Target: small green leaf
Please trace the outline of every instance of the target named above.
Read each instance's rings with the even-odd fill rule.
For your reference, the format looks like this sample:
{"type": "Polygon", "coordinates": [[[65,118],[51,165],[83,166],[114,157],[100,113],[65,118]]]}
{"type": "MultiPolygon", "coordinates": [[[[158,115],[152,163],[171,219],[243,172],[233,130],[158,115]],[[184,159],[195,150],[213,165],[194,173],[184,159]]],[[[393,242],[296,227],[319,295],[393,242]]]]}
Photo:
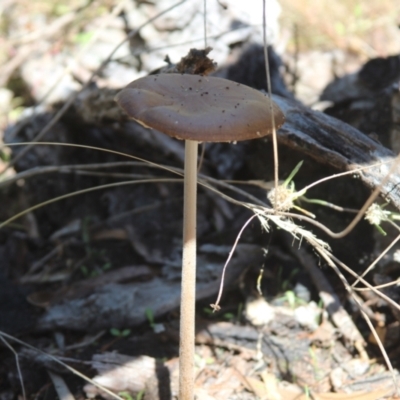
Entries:
{"type": "Polygon", "coordinates": [[[204,307],[203,310],[204,313],[208,315],[213,315],[214,313],[215,312],[211,309],[207,307],[204,307]]]}
{"type": "Polygon", "coordinates": [[[116,337],[119,337],[121,334],[120,330],[116,328],[111,328],[110,330],[110,334],[116,337]]]}
{"type": "Polygon", "coordinates": [[[286,291],[285,294],[286,299],[288,303],[291,308],[295,308],[296,304],[296,296],[294,292],[292,291],[286,291]]]}
{"type": "Polygon", "coordinates": [[[10,158],[10,154],[8,154],[2,150],[0,150],[0,160],[4,162],[9,162],[11,157],[10,158]]]}
{"type": "Polygon", "coordinates": [[[154,315],[152,310],[148,308],[146,308],[145,313],[150,325],[150,326],[154,325],[154,315]]]}
{"type": "Polygon", "coordinates": [[[299,162],[292,171],[286,180],[284,181],[283,186],[287,187],[297,173],[301,167],[303,163],[303,160],[299,162]]]}
{"type": "Polygon", "coordinates": [[[375,226],[378,230],[383,236],[386,236],[387,234],[384,230],[380,225],[375,224],[375,226]]]}
{"type": "Polygon", "coordinates": [[[228,313],[223,314],[223,318],[224,318],[229,321],[233,320],[235,317],[236,316],[232,313],[228,312],[228,313]]]}
{"type": "Polygon", "coordinates": [[[121,336],[124,337],[126,337],[130,335],[131,331],[130,329],[125,329],[121,332],[121,336]]]}
{"type": "MultiPolygon", "coordinates": [[[[126,391],[122,391],[124,392],[119,392],[118,395],[124,399],[127,400],[134,400],[130,393],[126,391]]],[[[139,394],[138,394],[136,398],[137,400],[139,395],[139,394]]],[[[142,392],[138,392],[140,393],[142,392]]]]}
{"type": "Polygon", "coordinates": [[[83,32],[76,34],[73,40],[75,43],[84,45],[85,44],[89,42],[92,38],[94,34],[94,32],[83,32]]]}

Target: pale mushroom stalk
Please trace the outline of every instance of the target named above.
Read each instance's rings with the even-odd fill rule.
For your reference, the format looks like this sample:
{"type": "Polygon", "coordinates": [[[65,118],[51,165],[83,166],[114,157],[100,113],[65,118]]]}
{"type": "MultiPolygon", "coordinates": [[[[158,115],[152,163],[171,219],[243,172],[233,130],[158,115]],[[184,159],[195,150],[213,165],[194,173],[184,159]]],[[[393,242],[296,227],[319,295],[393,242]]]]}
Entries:
{"type": "Polygon", "coordinates": [[[146,127],[156,129],[172,137],[185,141],[184,194],[183,258],[181,303],[179,400],[194,400],[195,285],[196,281],[196,208],[197,186],[197,156],[198,142],[232,142],[260,138],[272,132],[272,113],[274,116],[276,129],[284,123],[284,115],[275,103],[270,104],[265,95],[256,90],[222,78],[177,74],[162,74],[144,77],[132,82],[116,96],[117,103],[126,111],[128,115],[146,127]]]}
{"type": "Polygon", "coordinates": [[[194,375],[195,371],[194,366],[195,342],[195,304],[196,282],[196,218],[197,214],[196,210],[197,204],[197,165],[198,141],[186,140],[185,145],[184,190],[183,245],[181,294],[180,326],[179,369],[179,400],[193,400],[194,396],[194,375]]]}

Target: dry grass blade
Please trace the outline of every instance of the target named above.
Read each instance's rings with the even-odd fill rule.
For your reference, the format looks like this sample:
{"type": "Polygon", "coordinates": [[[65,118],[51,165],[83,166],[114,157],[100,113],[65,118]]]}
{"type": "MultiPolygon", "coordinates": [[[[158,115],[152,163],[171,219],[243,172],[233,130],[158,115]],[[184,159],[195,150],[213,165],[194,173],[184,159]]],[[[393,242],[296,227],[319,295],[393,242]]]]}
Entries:
{"type": "Polygon", "coordinates": [[[45,206],[59,201],[65,199],[94,191],[106,189],[114,187],[118,187],[128,185],[149,183],[164,182],[182,182],[182,179],[160,178],[155,178],[153,179],[145,179],[132,181],[132,180],[102,185],[72,192],[66,194],[61,196],[56,197],[41,203],[35,205],[16,214],[12,217],[7,220],[0,223],[0,229],[12,222],[25,215],[32,211],[36,210],[45,206]]]}
{"type": "Polygon", "coordinates": [[[18,373],[18,377],[20,381],[23,400],[27,399],[26,395],[24,382],[19,362],[19,358],[18,354],[14,349],[3,336],[1,332],[0,333],[0,339],[9,350],[14,354],[15,358],[16,365],[18,373]]]}

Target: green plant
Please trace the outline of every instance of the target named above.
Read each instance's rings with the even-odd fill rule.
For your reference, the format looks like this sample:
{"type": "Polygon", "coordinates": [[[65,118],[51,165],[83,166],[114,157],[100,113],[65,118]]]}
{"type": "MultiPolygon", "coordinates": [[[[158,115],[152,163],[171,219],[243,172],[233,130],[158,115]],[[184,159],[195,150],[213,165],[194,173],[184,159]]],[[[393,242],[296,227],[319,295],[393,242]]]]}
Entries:
{"type": "Polygon", "coordinates": [[[128,392],[126,391],[120,392],[117,394],[125,400],[142,400],[144,396],[145,392],[145,390],[141,390],[141,391],[137,393],[137,394],[134,399],[131,394],[128,392]]]}
{"type": "Polygon", "coordinates": [[[155,324],[155,322],[153,310],[146,308],[145,311],[146,316],[149,323],[150,327],[154,328],[155,324]]]}
{"type": "Polygon", "coordinates": [[[126,337],[130,335],[131,331],[130,329],[125,329],[121,330],[116,328],[111,328],[110,330],[110,334],[118,338],[121,338],[126,337]]]}
{"type": "Polygon", "coordinates": [[[279,211],[287,211],[293,208],[298,210],[304,213],[309,215],[309,213],[296,205],[294,203],[297,199],[302,197],[306,192],[304,189],[298,192],[296,192],[294,183],[293,179],[301,167],[304,161],[300,161],[295,167],[290,174],[282,184],[272,189],[268,192],[267,196],[274,208],[279,211]]]}
{"type": "Polygon", "coordinates": [[[119,392],[118,395],[125,400],[134,400],[132,396],[129,392],[125,391],[121,392],[119,392]]]}
{"type": "Polygon", "coordinates": [[[94,35],[94,32],[78,32],[73,38],[73,42],[79,44],[84,45],[91,41],[94,35]]]}
{"type": "Polygon", "coordinates": [[[311,399],[311,395],[309,386],[307,385],[305,385],[304,388],[304,393],[306,397],[306,399],[311,399]]]}
{"type": "Polygon", "coordinates": [[[80,270],[83,276],[87,278],[94,277],[101,275],[104,271],[109,270],[112,266],[111,262],[107,262],[99,268],[94,268],[90,269],[89,267],[85,265],[81,265],[80,268],[80,270]]]}
{"type": "Polygon", "coordinates": [[[302,305],[306,304],[306,302],[295,295],[297,294],[291,290],[287,290],[282,297],[278,298],[278,300],[282,300],[288,303],[289,307],[293,309],[300,305],[302,305]]]}
{"type": "Polygon", "coordinates": [[[381,226],[382,222],[390,222],[396,220],[400,220],[400,214],[383,209],[389,204],[387,203],[380,205],[376,204],[378,203],[373,203],[367,210],[365,214],[365,219],[371,224],[375,226],[382,235],[386,236],[386,232],[384,230],[381,226]]]}
{"type": "Polygon", "coordinates": [[[225,313],[222,315],[224,319],[225,319],[229,321],[233,321],[235,318],[235,314],[233,313],[232,313],[229,312],[225,313]]]}
{"type": "Polygon", "coordinates": [[[10,161],[10,154],[12,154],[8,151],[5,150],[7,149],[4,149],[0,150],[0,160],[6,163],[10,161]]]}
{"type": "Polygon", "coordinates": [[[145,390],[140,391],[136,396],[136,399],[134,400],[142,400],[144,396],[145,392],[145,390]]]}
{"type": "Polygon", "coordinates": [[[160,333],[166,330],[163,324],[161,323],[156,323],[155,320],[153,312],[151,309],[146,309],[145,312],[146,316],[150,326],[154,332],[155,333],[160,333]]]}

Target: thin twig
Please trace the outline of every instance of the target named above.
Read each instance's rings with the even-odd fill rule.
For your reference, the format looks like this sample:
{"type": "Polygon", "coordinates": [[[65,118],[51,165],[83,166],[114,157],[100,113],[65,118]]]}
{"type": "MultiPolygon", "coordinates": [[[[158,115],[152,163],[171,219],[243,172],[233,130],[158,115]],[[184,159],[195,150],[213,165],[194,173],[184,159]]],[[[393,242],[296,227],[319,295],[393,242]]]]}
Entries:
{"type": "Polygon", "coordinates": [[[230,261],[237,246],[239,241],[242,234],[245,229],[249,224],[257,215],[255,213],[253,216],[248,219],[239,232],[234,243],[223,268],[221,279],[220,287],[216,302],[215,303],[210,305],[213,308],[214,312],[219,310],[220,308],[219,303],[221,299],[223,290],[224,281],[226,270],[227,267],[230,261]]]}
{"type": "MultiPolygon", "coordinates": [[[[266,73],[266,77],[268,93],[271,118],[272,126],[272,140],[273,146],[274,168],[274,176],[275,192],[276,196],[278,192],[279,172],[279,166],[278,145],[276,129],[273,107],[272,94],[271,84],[269,63],[268,50],[266,30],[267,30],[266,13],[266,0],[263,0],[263,35],[264,53],[266,73]]],[[[273,203],[277,206],[277,201],[273,203]]]]}
{"type": "Polygon", "coordinates": [[[5,339],[0,330],[0,339],[10,351],[12,351],[15,357],[15,359],[18,375],[20,381],[23,399],[24,400],[26,400],[27,399],[25,390],[24,383],[21,371],[19,362],[19,358],[18,354],[10,344],[5,339]]]}
{"type": "Polygon", "coordinates": [[[43,355],[53,361],[62,366],[74,374],[80,377],[87,382],[102,390],[110,396],[118,400],[125,400],[108,389],[88,377],[72,367],[66,364],[56,357],[41,350],[17,338],[2,331],[0,331],[0,337],[2,340],[6,338],[15,342],[25,347],[35,351],[43,355]]]}
{"type": "MultiPolygon", "coordinates": [[[[362,278],[372,270],[375,266],[387,253],[400,239],[400,234],[390,243],[391,244],[384,249],[380,254],[369,266],[361,275],[362,278]]],[[[354,289],[359,282],[359,279],[358,279],[351,285],[354,289]]]]}
{"type": "Polygon", "coordinates": [[[148,183],[161,182],[182,182],[182,179],[163,178],[157,178],[155,179],[146,179],[134,181],[131,180],[101,185],[68,193],[45,201],[41,203],[35,205],[31,207],[16,214],[5,221],[0,223],[0,229],[2,228],[11,222],[30,212],[40,208],[58,201],[72,197],[77,195],[84,194],[95,191],[99,190],[128,185],[148,183]]]}

